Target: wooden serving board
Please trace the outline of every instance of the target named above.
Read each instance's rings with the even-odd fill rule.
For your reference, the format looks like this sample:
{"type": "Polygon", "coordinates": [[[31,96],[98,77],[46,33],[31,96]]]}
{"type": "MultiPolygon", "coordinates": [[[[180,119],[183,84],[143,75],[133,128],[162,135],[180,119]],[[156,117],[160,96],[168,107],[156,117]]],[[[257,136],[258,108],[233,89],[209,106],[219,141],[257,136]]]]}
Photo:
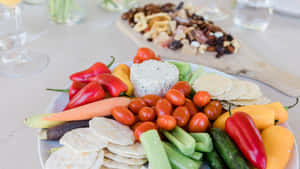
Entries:
{"type": "Polygon", "coordinates": [[[258,56],[255,52],[248,47],[242,43],[240,48],[237,54],[227,55],[220,58],[216,58],[214,53],[207,52],[204,54],[199,54],[195,56],[184,53],[181,51],[173,51],[169,49],[163,48],[157,45],[152,42],[148,42],[141,34],[136,32],[128,25],[126,21],[120,19],[116,21],[116,25],[120,31],[124,33],[128,38],[132,40],[140,47],[148,47],[154,50],[157,54],[163,58],[180,60],[208,66],[233,75],[237,75],[242,76],[256,80],[260,81],[272,87],[289,96],[294,97],[300,97],[300,78],[290,73],[284,71],[279,68],[272,65],[266,62],[263,57],[258,56]]]}

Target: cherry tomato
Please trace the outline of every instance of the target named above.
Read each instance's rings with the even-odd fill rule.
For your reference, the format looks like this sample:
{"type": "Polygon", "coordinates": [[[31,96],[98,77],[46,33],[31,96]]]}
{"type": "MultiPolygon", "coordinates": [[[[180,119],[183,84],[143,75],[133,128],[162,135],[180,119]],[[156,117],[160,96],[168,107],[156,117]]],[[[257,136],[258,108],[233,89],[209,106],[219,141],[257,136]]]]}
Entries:
{"type": "Polygon", "coordinates": [[[137,98],[133,100],[132,100],[128,106],[131,111],[136,114],[138,114],[139,110],[142,108],[147,106],[146,102],[142,99],[141,98],[137,98]]]}
{"type": "Polygon", "coordinates": [[[136,139],[136,140],[140,141],[139,139],[141,134],[149,130],[156,129],[157,129],[157,127],[155,123],[151,122],[143,122],[142,124],[138,125],[134,131],[134,135],[136,139]]]}
{"type": "Polygon", "coordinates": [[[198,113],[194,115],[191,119],[189,123],[188,128],[190,132],[202,132],[206,131],[209,125],[209,121],[207,117],[204,113],[198,113]]]}
{"type": "Polygon", "coordinates": [[[166,95],[166,99],[174,105],[179,106],[183,105],[185,102],[185,98],[184,94],[179,91],[180,90],[175,89],[171,89],[166,93],[165,97],[166,95]]]}
{"type": "Polygon", "coordinates": [[[204,109],[204,112],[207,116],[209,120],[215,120],[219,117],[222,112],[222,106],[220,102],[218,101],[212,101],[206,105],[204,109]]]}
{"type": "Polygon", "coordinates": [[[195,105],[190,99],[186,98],[185,101],[184,107],[185,105],[188,109],[190,113],[190,116],[192,116],[198,112],[198,111],[195,105]]]}
{"type": "Polygon", "coordinates": [[[188,82],[184,81],[180,81],[176,83],[172,88],[172,89],[176,89],[183,93],[186,97],[187,96],[189,95],[191,91],[191,87],[188,82]]]}
{"type": "Polygon", "coordinates": [[[135,130],[139,125],[143,123],[144,122],[139,121],[137,122],[133,125],[131,127],[134,132],[135,130]]]}
{"type": "Polygon", "coordinates": [[[154,121],[156,116],[156,114],[154,110],[152,109],[154,108],[148,107],[144,107],[139,111],[138,116],[141,121],[154,121]]]}
{"type": "Polygon", "coordinates": [[[156,95],[149,94],[142,97],[142,98],[148,105],[149,106],[155,106],[157,102],[161,97],[156,95]]]}
{"type": "Polygon", "coordinates": [[[159,99],[156,104],[155,109],[156,112],[158,117],[162,115],[170,115],[172,112],[172,104],[166,99],[159,99]]]}
{"type": "Polygon", "coordinates": [[[177,122],[177,125],[181,127],[185,126],[188,122],[190,118],[190,114],[188,108],[184,106],[180,106],[176,108],[172,114],[173,118],[174,116],[177,122]]]}
{"type": "Polygon", "coordinates": [[[176,126],[176,120],[173,116],[169,115],[162,115],[159,117],[158,118],[156,122],[159,128],[166,130],[169,130],[167,131],[174,129],[176,126]]]}
{"type": "Polygon", "coordinates": [[[195,95],[194,94],[193,101],[198,107],[202,107],[204,106],[210,102],[210,96],[208,92],[206,91],[198,91],[195,95]]]}
{"type": "Polygon", "coordinates": [[[113,108],[112,112],[112,116],[113,116],[115,120],[125,125],[132,125],[135,121],[135,117],[133,113],[128,109],[126,107],[120,106],[116,106],[118,107],[113,108]]]}
{"type": "Polygon", "coordinates": [[[137,52],[137,54],[134,58],[134,61],[132,62],[137,63],[141,63],[146,60],[155,59],[153,60],[158,60],[160,61],[161,59],[155,55],[154,51],[150,50],[152,49],[146,48],[139,48],[137,52]]]}

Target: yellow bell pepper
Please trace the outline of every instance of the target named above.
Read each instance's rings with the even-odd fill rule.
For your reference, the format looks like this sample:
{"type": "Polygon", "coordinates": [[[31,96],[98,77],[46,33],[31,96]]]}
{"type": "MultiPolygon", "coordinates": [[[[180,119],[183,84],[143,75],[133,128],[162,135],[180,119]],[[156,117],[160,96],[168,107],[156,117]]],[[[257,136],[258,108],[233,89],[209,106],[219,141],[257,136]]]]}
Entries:
{"type": "Polygon", "coordinates": [[[130,70],[129,66],[128,66],[125,64],[120,64],[113,70],[112,74],[117,77],[124,82],[127,86],[128,90],[127,89],[126,93],[128,96],[132,96],[133,92],[133,85],[130,80],[130,70]]]}
{"type": "Polygon", "coordinates": [[[293,134],[287,129],[281,126],[272,126],[262,131],[262,137],[267,157],[267,165],[266,169],[284,169],[288,162],[290,158],[295,139],[293,134]]]}
{"type": "MultiPolygon", "coordinates": [[[[275,111],[272,109],[264,105],[250,105],[248,106],[238,107],[234,109],[231,110],[232,114],[233,114],[236,112],[244,112],[248,114],[253,120],[255,124],[258,129],[264,129],[273,125],[274,125],[275,119],[275,111]]],[[[218,119],[214,122],[213,127],[219,128],[224,130],[225,128],[225,123],[228,117],[229,118],[230,116],[228,111],[217,118],[218,119]]]]}

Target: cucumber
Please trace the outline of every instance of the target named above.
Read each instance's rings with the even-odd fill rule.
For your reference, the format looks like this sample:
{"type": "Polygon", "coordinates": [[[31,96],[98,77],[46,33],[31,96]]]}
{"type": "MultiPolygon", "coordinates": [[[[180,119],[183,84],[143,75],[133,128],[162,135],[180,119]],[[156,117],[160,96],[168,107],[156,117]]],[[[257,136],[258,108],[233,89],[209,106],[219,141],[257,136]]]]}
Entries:
{"type": "Polygon", "coordinates": [[[221,158],[218,153],[214,150],[213,151],[205,153],[204,156],[204,158],[209,165],[210,168],[213,169],[226,169],[226,166],[221,158]]]}
{"type": "Polygon", "coordinates": [[[243,157],[239,150],[234,143],[226,133],[226,132],[218,128],[212,128],[211,130],[211,134],[213,138],[214,142],[214,145],[217,151],[220,155],[226,164],[230,169],[249,169],[249,168],[246,161],[243,157]]]}
{"type": "Polygon", "coordinates": [[[167,139],[176,147],[179,151],[188,156],[191,156],[195,151],[195,140],[191,135],[181,128],[177,126],[172,130],[170,131],[166,131],[162,130],[162,132],[167,139]]]}
{"type": "Polygon", "coordinates": [[[195,146],[196,151],[205,152],[211,152],[213,149],[213,143],[211,138],[209,134],[207,133],[191,133],[192,137],[196,140],[196,148],[195,146]]]}
{"type": "Polygon", "coordinates": [[[74,129],[79,128],[84,128],[89,127],[89,120],[86,120],[82,121],[73,121],[62,124],[58,126],[53,127],[48,129],[41,130],[41,132],[39,134],[39,138],[42,140],[58,140],[67,132],[74,129]]]}
{"type": "Polygon", "coordinates": [[[143,133],[140,137],[141,142],[147,156],[151,169],[172,169],[168,159],[167,154],[161,141],[158,132],[155,130],[150,130],[148,131],[143,133]]]}
{"type": "Polygon", "coordinates": [[[60,125],[61,124],[65,123],[66,122],[61,122],[53,121],[43,120],[44,117],[51,115],[51,113],[45,113],[41,114],[37,114],[27,118],[25,118],[24,123],[27,126],[33,128],[49,128],[60,125]]]}
{"type": "MultiPolygon", "coordinates": [[[[164,142],[163,144],[168,156],[168,158],[171,164],[172,168],[173,169],[198,169],[201,167],[202,161],[199,161],[193,160],[188,157],[184,155],[176,149],[176,147],[169,143],[164,142]]],[[[164,169],[162,166],[160,169],[164,169]]]]}
{"type": "Polygon", "coordinates": [[[191,75],[191,70],[192,72],[191,65],[189,63],[183,62],[174,62],[170,61],[168,62],[176,66],[179,71],[179,81],[188,81],[190,79],[191,75]]]}

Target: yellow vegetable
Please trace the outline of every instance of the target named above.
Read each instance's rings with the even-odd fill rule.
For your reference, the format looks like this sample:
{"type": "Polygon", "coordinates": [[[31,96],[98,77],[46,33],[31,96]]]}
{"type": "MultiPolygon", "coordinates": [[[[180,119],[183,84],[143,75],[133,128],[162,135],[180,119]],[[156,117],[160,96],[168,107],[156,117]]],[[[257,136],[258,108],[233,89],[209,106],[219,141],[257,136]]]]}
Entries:
{"type": "Polygon", "coordinates": [[[286,122],[288,119],[288,113],[284,106],[279,102],[274,102],[272,103],[264,105],[274,110],[275,114],[275,120],[278,120],[278,124],[280,124],[286,122]]]}
{"type": "MultiPolygon", "coordinates": [[[[231,110],[232,114],[233,114],[236,112],[244,112],[248,114],[253,120],[255,124],[258,129],[264,129],[273,125],[274,125],[275,119],[275,111],[272,109],[264,105],[250,105],[248,106],[238,107],[236,108],[231,110]]],[[[218,117],[218,119],[214,122],[213,127],[219,128],[224,130],[225,128],[225,123],[228,117],[230,117],[229,112],[227,112],[218,117]]]]}
{"type": "Polygon", "coordinates": [[[117,77],[121,80],[127,85],[128,89],[126,92],[126,93],[128,96],[132,96],[133,92],[133,86],[130,80],[130,70],[129,66],[128,66],[125,64],[120,64],[113,70],[112,74],[117,77]]]}
{"type": "Polygon", "coordinates": [[[273,126],[266,129],[262,131],[262,137],[264,144],[267,157],[267,168],[265,169],[284,169],[288,162],[290,158],[295,139],[293,134],[287,129],[281,126],[273,126]]]}

